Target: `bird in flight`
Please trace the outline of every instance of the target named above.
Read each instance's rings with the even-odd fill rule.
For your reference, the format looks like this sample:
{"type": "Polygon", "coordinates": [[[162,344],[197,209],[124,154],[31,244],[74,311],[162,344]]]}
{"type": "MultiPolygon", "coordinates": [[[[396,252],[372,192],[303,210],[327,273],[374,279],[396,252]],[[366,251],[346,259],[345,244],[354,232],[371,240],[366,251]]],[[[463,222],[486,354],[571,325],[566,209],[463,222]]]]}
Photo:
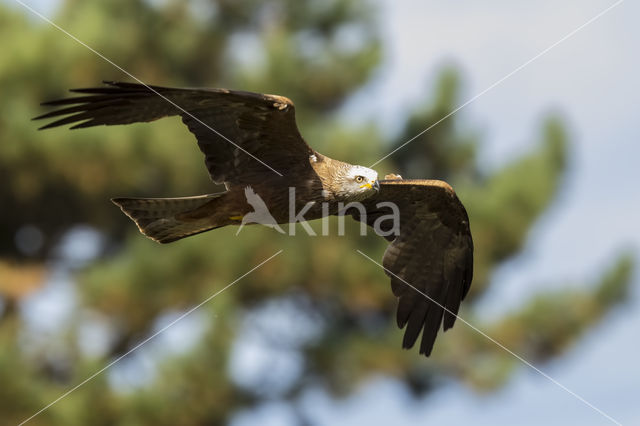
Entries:
{"type": "Polygon", "coordinates": [[[421,333],[420,353],[429,357],[440,326],[445,331],[453,326],[461,302],[469,291],[473,269],[473,246],[467,212],[448,183],[436,180],[409,180],[393,174],[379,181],[377,171],[330,158],[312,149],[301,136],[296,124],[294,104],[287,97],[221,89],[181,89],[120,82],[105,82],[105,87],[73,89],[79,96],[42,103],[59,108],[34,119],[58,118],[40,129],[72,124],[74,128],[147,122],[177,114],[195,136],[211,178],[216,183],[225,185],[226,191],[221,193],[179,198],[116,198],[112,200],[133,220],[144,235],[160,243],[168,243],[193,235],[225,226],[251,222],[242,218],[255,211],[246,194],[248,186],[268,209],[271,225],[292,223],[291,211],[304,211],[304,221],[339,214],[344,203],[359,202],[364,208],[352,210],[352,217],[371,226],[390,242],[381,262],[391,281],[392,292],[398,299],[397,324],[401,329],[406,327],[402,345],[405,349],[413,347],[421,333]],[[382,202],[392,203],[400,214],[397,221],[379,221],[390,212],[379,207],[382,202]]]}

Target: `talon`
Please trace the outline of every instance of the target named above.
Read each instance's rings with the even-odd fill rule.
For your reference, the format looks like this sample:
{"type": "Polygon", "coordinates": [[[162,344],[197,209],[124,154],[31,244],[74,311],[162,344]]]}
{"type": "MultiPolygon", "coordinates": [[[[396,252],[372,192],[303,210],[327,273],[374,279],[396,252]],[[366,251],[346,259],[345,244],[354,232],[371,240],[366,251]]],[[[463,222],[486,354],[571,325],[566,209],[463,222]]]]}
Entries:
{"type": "Polygon", "coordinates": [[[230,216],[229,219],[232,220],[237,221],[242,220],[243,216],[241,215],[237,215],[239,216],[230,216]]]}

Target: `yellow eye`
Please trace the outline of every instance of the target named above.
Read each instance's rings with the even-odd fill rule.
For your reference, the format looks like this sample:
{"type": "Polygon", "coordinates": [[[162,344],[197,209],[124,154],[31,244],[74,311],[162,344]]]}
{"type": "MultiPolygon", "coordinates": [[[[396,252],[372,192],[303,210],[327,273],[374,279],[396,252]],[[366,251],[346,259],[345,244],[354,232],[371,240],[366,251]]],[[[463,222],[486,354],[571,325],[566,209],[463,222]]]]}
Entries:
{"type": "Polygon", "coordinates": [[[364,177],[362,176],[356,176],[356,178],[355,179],[357,183],[362,183],[364,181],[364,177]]]}

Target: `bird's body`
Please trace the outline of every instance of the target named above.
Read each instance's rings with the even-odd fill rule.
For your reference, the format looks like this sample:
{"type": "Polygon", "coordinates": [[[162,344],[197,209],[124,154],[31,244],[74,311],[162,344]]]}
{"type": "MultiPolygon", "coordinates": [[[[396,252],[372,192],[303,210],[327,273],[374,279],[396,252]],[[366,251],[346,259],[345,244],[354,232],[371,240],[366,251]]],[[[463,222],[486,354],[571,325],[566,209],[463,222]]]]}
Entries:
{"type": "Polygon", "coordinates": [[[73,128],[151,121],[170,115],[179,115],[196,138],[212,180],[225,185],[226,192],[192,197],[174,198],[117,198],[113,200],[138,226],[141,232],[158,242],[166,243],[223,226],[261,223],[278,229],[277,225],[344,213],[343,206],[358,202],[362,208],[348,211],[354,218],[368,224],[391,242],[383,259],[384,270],[391,279],[393,293],[399,298],[397,322],[399,327],[407,326],[403,346],[411,348],[424,329],[420,352],[429,355],[441,323],[445,330],[453,325],[461,301],[469,290],[473,265],[473,246],[466,211],[449,185],[441,181],[425,180],[405,180],[396,175],[380,182],[374,170],[332,159],[315,151],[305,142],[297,129],[293,103],[285,97],[219,89],[181,89],[147,86],[129,83],[108,83],[108,87],[73,90],[85,95],[44,104],[66,107],[36,118],[67,116],[42,128],[77,123],[73,128]],[[389,212],[380,207],[386,202],[396,207],[397,222],[381,221],[389,212]]]}
{"type": "MultiPolygon", "coordinates": [[[[169,243],[188,236],[224,226],[254,223],[265,224],[270,223],[250,218],[255,210],[247,196],[246,187],[239,185],[229,185],[224,193],[193,197],[152,199],[116,198],[112,200],[137,223],[141,232],[151,238],[161,243],[169,243]]],[[[309,160],[309,170],[305,171],[308,178],[291,183],[285,176],[279,176],[275,173],[267,174],[264,180],[251,183],[252,192],[257,194],[261,203],[268,206],[268,212],[274,224],[284,224],[291,223],[295,213],[304,210],[304,220],[319,219],[327,215],[336,215],[341,205],[356,201],[361,201],[377,192],[372,188],[354,193],[342,191],[335,184],[335,178],[329,170],[348,170],[356,166],[313,153],[309,160]]],[[[377,179],[373,178],[372,186],[377,179]]]]}

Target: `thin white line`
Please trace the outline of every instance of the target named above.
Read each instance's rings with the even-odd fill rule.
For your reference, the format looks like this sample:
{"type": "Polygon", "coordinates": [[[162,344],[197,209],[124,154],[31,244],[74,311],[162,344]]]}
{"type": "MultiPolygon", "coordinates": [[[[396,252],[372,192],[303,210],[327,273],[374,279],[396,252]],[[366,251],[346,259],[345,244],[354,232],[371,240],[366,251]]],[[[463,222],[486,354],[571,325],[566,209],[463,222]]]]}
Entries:
{"type": "Polygon", "coordinates": [[[130,77],[134,79],[139,83],[162,98],[169,103],[207,128],[239,149],[259,162],[277,174],[282,177],[283,175],[261,160],[235,143],[231,140],[180,106],[145,83],[141,80],[118,65],[61,27],[31,7],[20,0],[15,0],[15,1],[34,14],[50,24],[78,43],[82,45],[130,77]]]}
{"type": "Polygon", "coordinates": [[[591,408],[596,411],[609,420],[614,423],[621,426],[622,424],[589,402],[554,379],[550,376],[533,365],[525,359],[512,351],[499,342],[476,327],[429,296],[404,280],[358,249],[356,251],[369,260],[382,268],[388,273],[392,275],[435,304],[442,308],[448,313],[455,316],[459,320],[510,354],[517,359],[543,376],[591,408]]]}
{"type": "Polygon", "coordinates": [[[526,67],[544,55],[557,46],[573,36],[580,31],[625,1],[626,0],[619,0],[596,15],[542,51],[488,87],[428,127],[368,167],[372,168],[428,131],[470,104],[526,67]]]}
{"type": "Polygon", "coordinates": [[[220,290],[210,296],[202,302],[192,308],[158,331],[135,346],[131,349],[108,364],[69,390],[34,414],[20,423],[19,426],[23,425],[49,408],[76,390],[118,362],[172,326],[214,298],[263,265],[283,252],[282,249],[277,252],[257,265],[247,272],[220,290]]]}

